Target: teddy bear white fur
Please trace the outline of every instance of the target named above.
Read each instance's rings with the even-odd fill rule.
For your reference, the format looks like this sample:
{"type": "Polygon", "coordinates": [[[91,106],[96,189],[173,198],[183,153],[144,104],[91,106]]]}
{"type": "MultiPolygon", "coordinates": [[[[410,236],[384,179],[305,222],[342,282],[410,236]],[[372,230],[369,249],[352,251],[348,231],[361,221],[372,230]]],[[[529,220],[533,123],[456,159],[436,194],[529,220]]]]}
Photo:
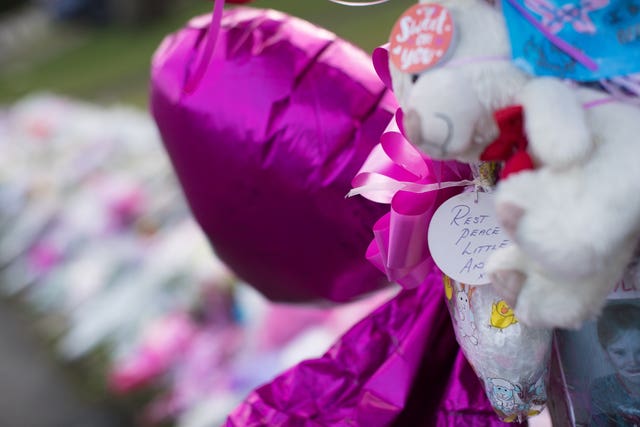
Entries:
{"type": "Polygon", "coordinates": [[[607,94],[550,78],[530,77],[509,61],[510,47],[502,14],[485,0],[428,0],[420,3],[437,3],[448,9],[455,25],[457,42],[446,61],[415,76],[404,73],[390,64],[394,91],[404,111],[404,127],[409,140],[433,158],[477,162],[480,154],[499,134],[492,112],[511,105],[522,105],[529,153],[534,162],[535,170],[522,171],[499,182],[496,191],[496,214],[515,244],[494,253],[489,260],[487,270],[497,291],[512,305],[519,320],[530,326],[576,328],[585,320],[598,314],[608,294],[632,259],[640,234],[640,108],[609,99],[607,94]],[[600,99],[604,103],[588,108],[584,106],[600,99]]]}

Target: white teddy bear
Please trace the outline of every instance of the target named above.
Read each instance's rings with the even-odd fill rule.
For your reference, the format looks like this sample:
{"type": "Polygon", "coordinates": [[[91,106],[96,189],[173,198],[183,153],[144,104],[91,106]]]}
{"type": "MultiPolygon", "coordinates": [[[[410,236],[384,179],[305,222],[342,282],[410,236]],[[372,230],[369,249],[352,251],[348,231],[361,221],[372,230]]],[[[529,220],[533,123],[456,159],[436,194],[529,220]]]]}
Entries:
{"type": "Polygon", "coordinates": [[[529,153],[535,166],[534,170],[521,171],[499,182],[496,191],[496,212],[501,223],[516,244],[492,254],[487,267],[494,287],[514,308],[519,320],[531,326],[576,328],[585,320],[598,314],[614,284],[620,279],[633,256],[640,234],[640,108],[612,100],[605,93],[569,84],[554,78],[533,78],[520,70],[509,60],[510,48],[502,13],[484,0],[428,0],[420,3],[436,3],[448,9],[455,27],[454,44],[445,61],[417,75],[406,74],[390,64],[394,91],[404,111],[404,127],[409,140],[433,158],[477,162],[481,153],[499,135],[493,112],[514,105],[522,105],[529,153]]]}

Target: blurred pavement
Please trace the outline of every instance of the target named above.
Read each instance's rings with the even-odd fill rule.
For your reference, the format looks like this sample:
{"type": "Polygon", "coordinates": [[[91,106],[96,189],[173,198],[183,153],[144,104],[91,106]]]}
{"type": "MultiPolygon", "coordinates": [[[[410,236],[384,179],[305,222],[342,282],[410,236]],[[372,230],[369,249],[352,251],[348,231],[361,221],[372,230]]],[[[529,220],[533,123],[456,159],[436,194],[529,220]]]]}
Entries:
{"type": "Polygon", "coordinates": [[[0,300],[0,426],[5,427],[124,427],[130,425],[128,421],[104,404],[89,402],[78,394],[78,391],[66,375],[63,368],[55,363],[47,348],[31,328],[27,316],[19,312],[13,304],[0,300]]]}

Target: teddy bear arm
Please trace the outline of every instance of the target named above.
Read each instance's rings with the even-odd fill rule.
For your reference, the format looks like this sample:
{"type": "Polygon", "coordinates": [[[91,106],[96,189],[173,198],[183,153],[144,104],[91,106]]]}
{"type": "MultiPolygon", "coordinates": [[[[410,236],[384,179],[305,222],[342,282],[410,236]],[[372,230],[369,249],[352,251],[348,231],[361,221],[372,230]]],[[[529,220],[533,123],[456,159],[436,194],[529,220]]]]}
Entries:
{"type": "Polygon", "coordinates": [[[617,277],[614,265],[586,278],[577,279],[555,278],[520,251],[516,244],[507,248],[499,250],[490,257],[487,268],[494,289],[513,307],[518,320],[531,327],[550,328],[577,328],[586,320],[596,315],[600,310],[617,277]]]}
{"type": "Polygon", "coordinates": [[[544,271],[534,267],[527,270],[526,278],[514,309],[516,316],[524,323],[530,326],[546,328],[557,328],[576,329],[581,327],[584,321],[595,318],[606,302],[606,297],[612,290],[616,277],[611,270],[584,279],[574,280],[561,279],[550,276],[544,271]]]}
{"type": "Polygon", "coordinates": [[[593,151],[594,144],[582,104],[578,100],[576,91],[565,83],[557,79],[551,78],[537,78],[529,81],[523,88],[521,95],[521,102],[524,110],[525,122],[525,129],[529,142],[529,151],[537,166],[548,167],[557,170],[561,170],[584,163],[593,151]]]}

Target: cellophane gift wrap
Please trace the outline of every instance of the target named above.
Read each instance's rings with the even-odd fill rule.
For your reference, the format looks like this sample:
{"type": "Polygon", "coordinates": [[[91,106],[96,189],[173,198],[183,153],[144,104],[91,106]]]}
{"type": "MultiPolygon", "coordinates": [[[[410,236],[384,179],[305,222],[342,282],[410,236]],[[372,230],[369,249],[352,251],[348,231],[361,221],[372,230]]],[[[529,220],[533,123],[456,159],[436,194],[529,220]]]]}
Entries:
{"type": "MultiPolygon", "coordinates": [[[[447,302],[457,340],[465,355],[483,384],[487,395],[498,417],[507,422],[522,421],[543,411],[547,402],[547,387],[549,383],[549,369],[552,341],[552,330],[543,328],[534,328],[520,323],[509,305],[493,288],[490,284],[474,285],[463,283],[444,274],[442,278],[447,302]]],[[[476,182],[495,183],[496,163],[480,163],[471,167],[476,182]]],[[[462,233],[471,229],[463,228],[462,233]]]]}
{"type": "Polygon", "coordinates": [[[551,330],[530,328],[518,322],[512,310],[490,285],[478,286],[465,285],[446,276],[443,276],[447,300],[458,341],[463,349],[465,355],[484,384],[486,393],[499,417],[506,421],[522,420],[541,413],[547,402],[546,387],[549,375],[549,359],[551,348],[551,330]]]}
{"type": "Polygon", "coordinates": [[[383,276],[364,259],[372,224],[383,214],[383,207],[362,199],[345,198],[352,178],[386,126],[396,107],[396,101],[377,77],[366,54],[333,34],[304,21],[275,11],[239,7],[225,11],[219,24],[215,22],[210,32],[211,15],[192,19],[186,27],[167,37],[154,55],[152,66],[151,109],[192,211],[219,255],[240,277],[273,300],[296,301],[323,298],[342,302],[386,284],[383,276]]]}

